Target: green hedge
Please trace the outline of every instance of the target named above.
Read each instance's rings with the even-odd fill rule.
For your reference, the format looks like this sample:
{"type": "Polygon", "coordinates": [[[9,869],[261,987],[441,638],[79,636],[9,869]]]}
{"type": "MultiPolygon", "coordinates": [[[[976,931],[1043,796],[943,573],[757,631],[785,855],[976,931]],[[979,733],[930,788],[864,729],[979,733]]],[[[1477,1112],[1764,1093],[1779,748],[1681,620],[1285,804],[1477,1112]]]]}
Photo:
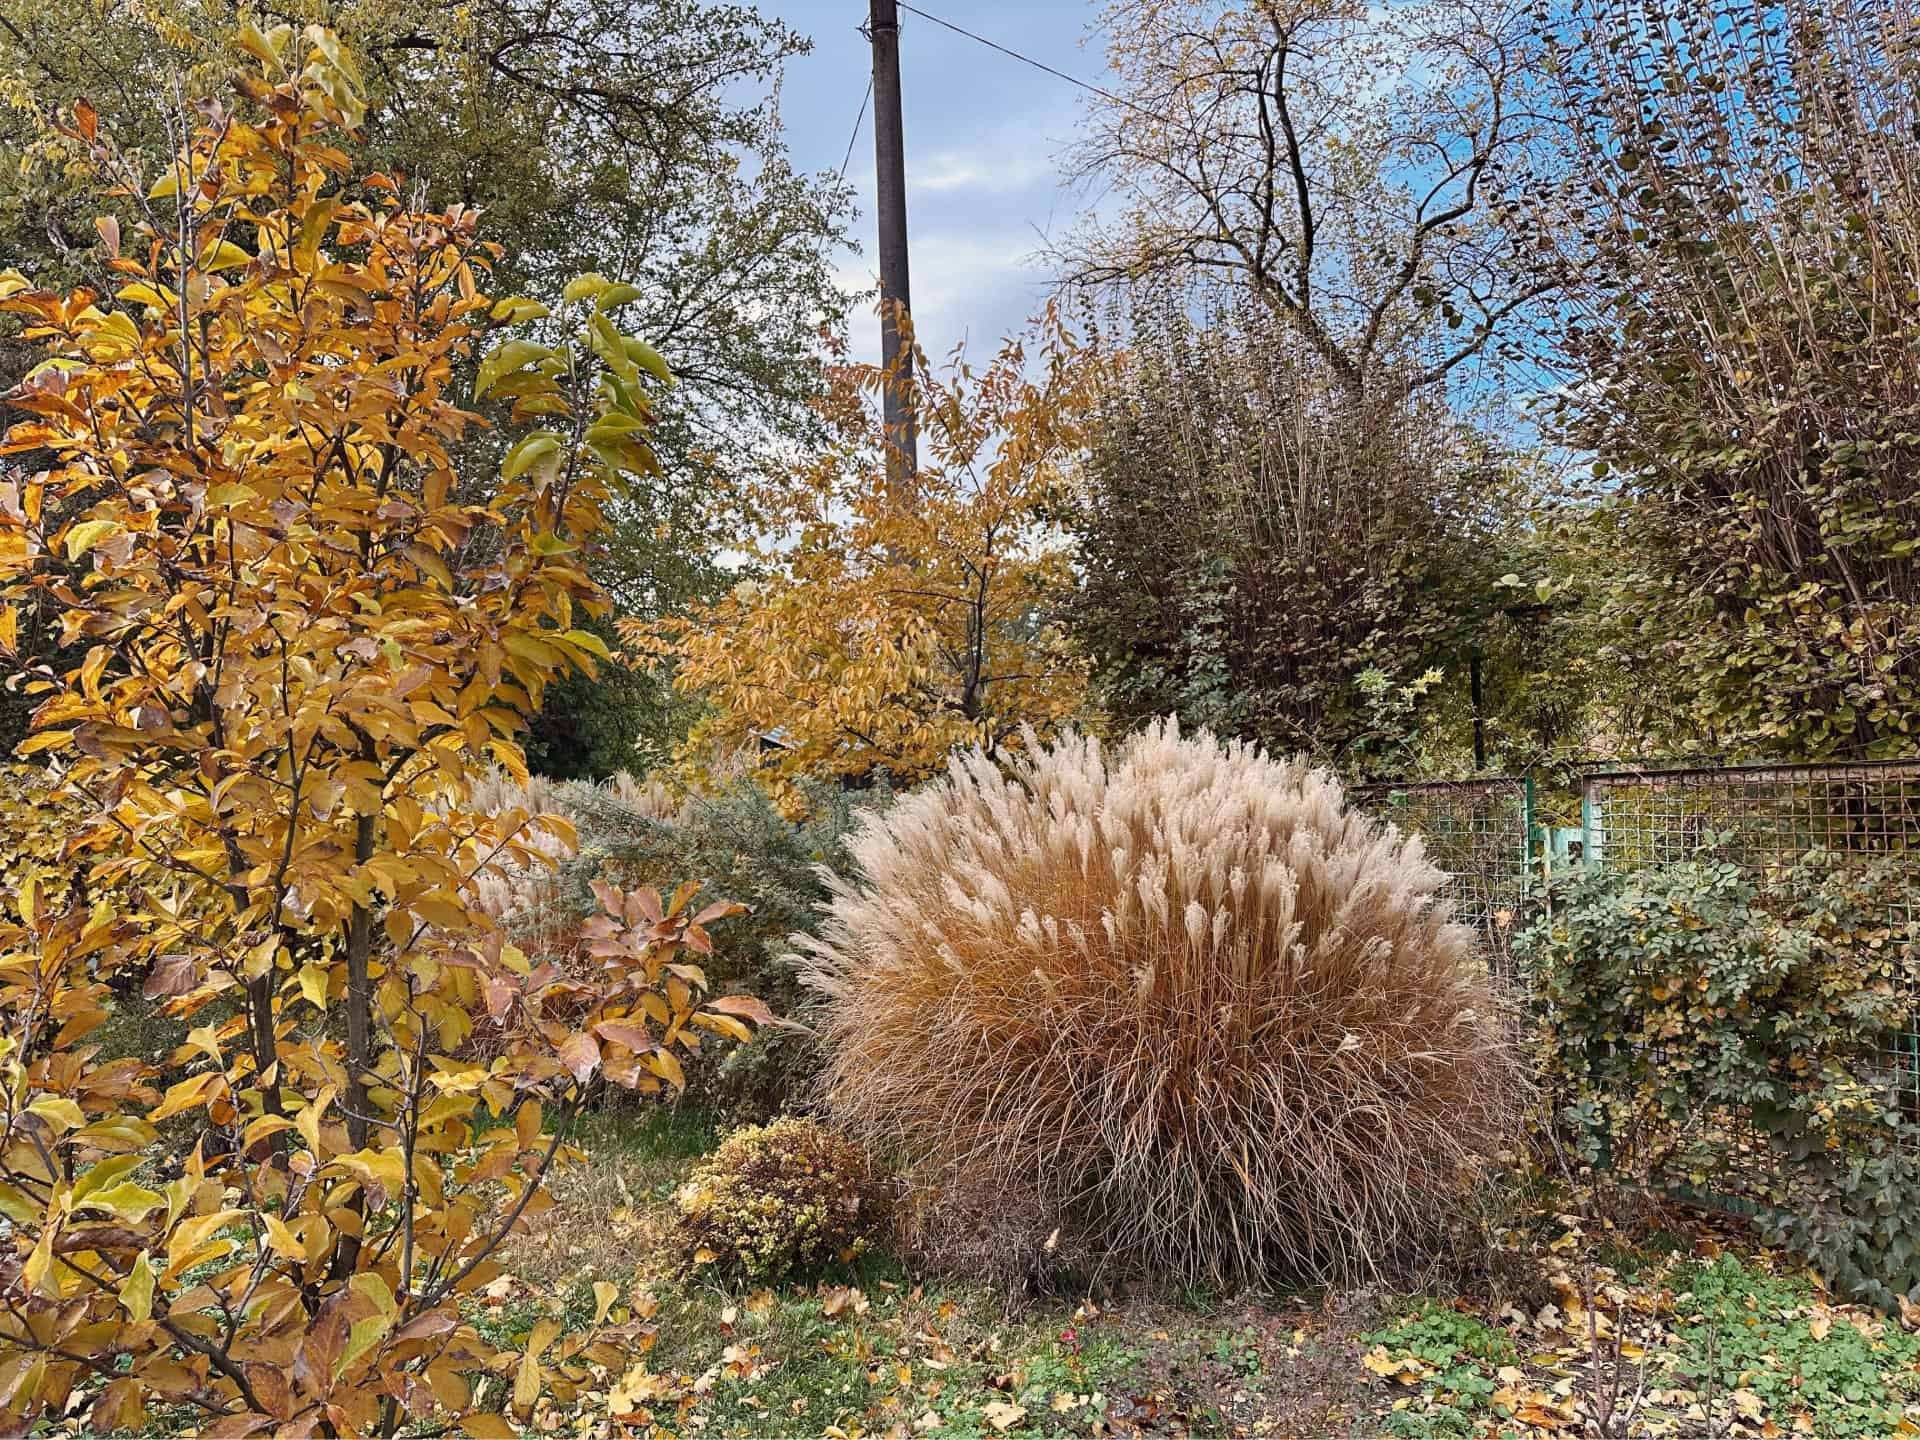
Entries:
{"type": "Polygon", "coordinates": [[[1536,979],[1551,1087],[1559,1117],[1589,1160],[1652,1183],[1750,1201],[1769,1237],[1805,1254],[1837,1290],[1889,1307],[1920,1294],[1920,1124],[1915,1112],[1915,996],[1920,993],[1920,934],[1909,870],[1890,857],[1868,862],[1816,850],[1792,866],[1758,878],[1708,847],[1686,863],[1618,872],[1588,868],[1555,885],[1542,916],[1516,943],[1516,952],[1536,979]]]}

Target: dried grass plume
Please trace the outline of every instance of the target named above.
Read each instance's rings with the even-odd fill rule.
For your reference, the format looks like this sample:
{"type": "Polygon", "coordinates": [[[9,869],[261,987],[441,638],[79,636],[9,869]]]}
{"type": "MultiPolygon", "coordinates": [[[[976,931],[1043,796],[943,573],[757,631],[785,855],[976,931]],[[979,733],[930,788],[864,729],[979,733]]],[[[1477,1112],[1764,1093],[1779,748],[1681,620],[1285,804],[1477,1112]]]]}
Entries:
{"type": "Polygon", "coordinates": [[[825,1100],[834,1117],[873,1149],[901,1157],[921,1182],[1023,1199],[1114,1263],[1225,1285],[1285,1274],[1348,1279],[1412,1258],[1440,1235],[1469,1178],[1507,1138],[1523,1083],[1472,935],[1436,897],[1443,880],[1417,840],[1349,808],[1331,776],[1204,733],[1185,739],[1168,720],[1108,751],[1074,733],[1001,767],[979,752],[953,761],[947,776],[867,821],[851,846],[865,879],[835,882],[822,936],[799,938],[803,980],[824,996],[825,1100]]]}

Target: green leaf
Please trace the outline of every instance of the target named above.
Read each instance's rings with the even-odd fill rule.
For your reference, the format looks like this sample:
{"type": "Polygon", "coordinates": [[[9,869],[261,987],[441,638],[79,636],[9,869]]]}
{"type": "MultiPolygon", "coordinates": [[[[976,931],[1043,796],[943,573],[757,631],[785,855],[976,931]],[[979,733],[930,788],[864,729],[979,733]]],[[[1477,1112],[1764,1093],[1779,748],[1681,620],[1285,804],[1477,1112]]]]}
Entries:
{"type": "Polygon", "coordinates": [[[490,314],[493,321],[502,324],[515,324],[546,317],[551,314],[547,306],[535,300],[524,297],[508,297],[495,302],[490,314]]]}
{"type": "Polygon", "coordinates": [[[628,358],[653,375],[664,384],[671,386],[676,382],[665,360],[652,346],[637,338],[625,337],[624,348],[628,358]]]}
{"type": "Polygon", "coordinates": [[[637,418],[620,411],[611,411],[597,418],[585,432],[583,438],[590,444],[599,444],[627,435],[645,431],[648,427],[637,418]]]}
{"type": "Polygon", "coordinates": [[[595,307],[599,312],[605,313],[630,302],[643,298],[643,292],[631,284],[621,282],[610,285],[595,298],[595,307]]]}
{"type": "Polygon", "coordinates": [[[523,438],[509,452],[502,466],[502,478],[511,482],[529,469],[559,452],[560,444],[559,437],[548,431],[536,431],[523,438]]]}
{"type": "Polygon", "coordinates": [[[504,342],[484,359],[478,369],[473,393],[476,399],[483,397],[500,379],[554,354],[551,348],[526,339],[514,338],[504,342]]]}
{"type": "Polygon", "coordinates": [[[588,320],[587,339],[592,352],[603,361],[614,374],[623,381],[630,384],[637,378],[635,363],[627,354],[624,339],[605,316],[597,313],[588,320]]]}
{"type": "Polygon", "coordinates": [[[611,283],[598,273],[590,272],[575,278],[567,283],[562,292],[563,301],[570,304],[582,299],[591,299],[596,298],[611,287],[611,283]]]}

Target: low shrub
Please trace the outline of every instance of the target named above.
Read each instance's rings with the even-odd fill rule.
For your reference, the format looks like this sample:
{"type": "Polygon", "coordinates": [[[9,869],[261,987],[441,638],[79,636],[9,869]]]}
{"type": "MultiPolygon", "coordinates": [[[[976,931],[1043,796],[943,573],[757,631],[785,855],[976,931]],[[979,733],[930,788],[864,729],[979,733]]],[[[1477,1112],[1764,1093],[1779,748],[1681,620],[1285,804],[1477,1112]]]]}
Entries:
{"type": "Polygon", "coordinates": [[[875,1152],[901,1155],[917,1184],[1004,1195],[1039,1209],[1028,1233],[1084,1239],[1104,1259],[1193,1282],[1234,1284],[1274,1275],[1349,1277],[1412,1258],[1435,1242],[1465,1183],[1509,1135],[1523,1081],[1471,932],[1451,921],[1421,843],[1350,808],[1331,776],[1163,722],[1107,753],[1097,741],[1070,734],[1001,768],[982,752],[954,760],[946,777],[862,822],[849,847],[864,879],[836,879],[825,930],[801,942],[827,1055],[823,1092],[832,1115],[875,1152]]]}
{"type": "Polygon", "coordinates": [[[890,1195],[860,1148],[817,1122],[789,1115],[766,1125],[735,1130],[693,1173],[676,1194],[677,1226],[687,1260],[751,1281],[768,1282],[812,1274],[836,1262],[850,1263],[869,1248],[888,1222],[890,1195]]]}
{"type": "MultiPolygon", "coordinates": [[[[534,829],[535,848],[548,852],[552,862],[493,880],[486,907],[528,947],[562,962],[594,907],[593,882],[666,888],[689,876],[702,882],[699,902],[725,895],[747,908],[712,925],[715,952],[703,966],[715,985],[760,997],[781,1019],[804,1021],[806,996],[798,984],[790,955],[792,934],[817,928],[828,892],[821,868],[848,875],[854,865],[845,845],[857,812],[890,802],[884,786],[853,793],[827,784],[803,787],[806,815],[796,822],[783,815],[764,787],[749,776],[734,776],[713,794],[687,795],[660,782],[619,775],[600,783],[535,781],[525,788],[502,782],[484,792],[487,808],[559,817],[562,826],[534,829]]],[[[695,1063],[688,1072],[690,1098],[696,1105],[739,1119],[766,1119],[804,1091],[818,1067],[817,1051],[803,1025],[770,1025],[711,1063],[695,1063]]]]}
{"type": "Polygon", "coordinates": [[[1762,1228],[1812,1260],[1836,1290],[1885,1306],[1920,1297],[1920,1119],[1911,1110],[1920,1072],[1910,1035],[1920,959],[1920,929],[1899,867],[1813,851],[1796,864],[1758,878],[1711,846],[1689,861],[1638,870],[1577,872],[1555,886],[1543,916],[1515,945],[1537,978],[1557,1112],[1588,1161],[1661,1185],[1690,1187],[1758,1203],[1762,1228]]]}

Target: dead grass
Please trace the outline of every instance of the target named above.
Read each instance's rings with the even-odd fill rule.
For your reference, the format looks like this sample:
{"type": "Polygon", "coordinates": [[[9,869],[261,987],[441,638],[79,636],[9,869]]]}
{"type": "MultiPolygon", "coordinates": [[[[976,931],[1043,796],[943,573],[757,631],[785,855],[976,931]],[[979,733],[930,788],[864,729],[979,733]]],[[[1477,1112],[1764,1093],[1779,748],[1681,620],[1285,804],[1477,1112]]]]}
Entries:
{"type": "Polygon", "coordinates": [[[824,995],[825,1099],[838,1120],[877,1153],[904,1157],[922,1184],[966,1189],[1035,1210],[1032,1233],[1085,1239],[1091,1252],[1172,1278],[1233,1286],[1281,1274],[1348,1281],[1377,1273],[1437,1243],[1470,1178],[1510,1136],[1524,1082],[1472,937],[1436,899],[1443,879],[1417,841],[1350,809],[1331,776],[1205,735],[1184,739],[1168,721],[1105,753],[1097,741],[1070,735],[1003,771],[982,753],[954,762],[949,775],[868,822],[850,846],[866,880],[837,881],[822,937],[802,940],[804,980],[824,995]]]}

